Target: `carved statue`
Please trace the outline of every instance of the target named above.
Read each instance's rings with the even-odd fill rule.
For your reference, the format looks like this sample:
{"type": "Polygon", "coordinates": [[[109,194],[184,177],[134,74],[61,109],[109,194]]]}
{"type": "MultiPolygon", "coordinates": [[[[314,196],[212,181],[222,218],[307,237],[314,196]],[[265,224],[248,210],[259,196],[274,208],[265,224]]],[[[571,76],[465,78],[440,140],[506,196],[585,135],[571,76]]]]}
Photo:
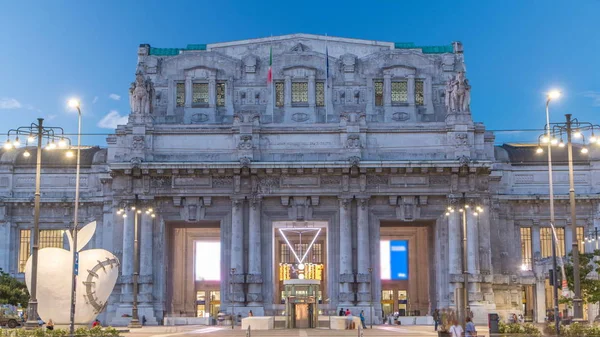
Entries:
{"type": "Polygon", "coordinates": [[[150,80],[145,80],[143,75],[140,71],[136,75],[136,80],[131,85],[130,90],[130,102],[132,113],[143,114],[150,114],[150,106],[152,91],[152,84],[150,80]]]}
{"type": "Polygon", "coordinates": [[[447,112],[470,112],[470,93],[471,87],[468,81],[465,77],[465,73],[461,71],[457,73],[455,78],[448,81],[445,88],[446,94],[445,101],[447,112]]]}

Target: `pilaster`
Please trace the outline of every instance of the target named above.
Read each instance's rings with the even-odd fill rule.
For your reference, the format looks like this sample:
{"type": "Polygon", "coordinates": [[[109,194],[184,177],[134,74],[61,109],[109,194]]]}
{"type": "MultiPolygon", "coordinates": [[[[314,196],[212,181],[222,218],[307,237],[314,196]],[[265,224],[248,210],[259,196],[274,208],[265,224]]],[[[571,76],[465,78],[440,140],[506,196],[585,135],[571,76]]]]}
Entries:
{"type": "Polygon", "coordinates": [[[369,197],[362,197],[357,199],[357,264],[358,270],[357,281],[359,282],[358,299],[360,304],[368,304],[372,295],[370,289],[371,276],[368,269],[371,268],[371,255],[369,249],[369,204],[369,197]]]}
{"type": "Polygon", "coordinates": [[[340,277],[339,300],[339,304],[348,306],[354,299],[353,293],[351,290],[351,283],[354,282],[353,268],[352,251],[351,213],[351,198],[339,198],[339,226],[340,230],[339,234],[340,250],[339,260],[340,262],[340,277]]]}
{"type": "Polygon", "coordinates": [[[248,265],[248,274],[245,281],[248,283],[248,298],[249,306],[262,306],[263,299],[261,290],[263,279],[261,272],[262,264],[261,257],[261,205],[262,201],[260,197],[256,196],[249,201],[249,228],[248,232],[249,240],[248,254],[249,252],[248,265]]]}

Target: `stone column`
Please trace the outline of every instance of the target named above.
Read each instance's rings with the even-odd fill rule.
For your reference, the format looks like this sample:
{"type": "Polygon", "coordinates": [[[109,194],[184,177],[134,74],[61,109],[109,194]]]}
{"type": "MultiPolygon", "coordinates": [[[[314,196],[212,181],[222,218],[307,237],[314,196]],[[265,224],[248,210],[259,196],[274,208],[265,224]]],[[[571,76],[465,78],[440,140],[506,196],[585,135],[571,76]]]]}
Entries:
{"type": "Polygon", "coordinates": [[[261,287],[262,283],[261,264],[261,199],[259,198],[255,198],[250,201],[249,220],[249,229],[248,233],[249,237],[249,250],[247,283],[249,283],[248,290],[248,301],[250,302],[249,306],[258,306],[263,303],[261,287]]]}
{"type": "Polygon", "coordinates": [[[234,274],[229,276],[233,278],[230,281],[232,285],[232,298],[236,305],[242,305],[245,300],[243,291],[244,275],[244,262],[243,255],[244,251],[243,242],[244,235],[243,234],[243,199],[232,199],[232,206],[231,221],[232,225],[231,238],[231,269],[235,268],[234,274]]]}
{"type": "Polygon", "coordinates": [[[212,75],[209,79],[208,86],[209,95],[208,100],[209,108],[214,108],[216,105],[216,77],[212,75]]]}
{"type": "Polygon", "coordinates": [[[462,267],[461,263],[462,259],[461,240],[462,242],[461,229],[462,213],[458,212],[458,210],[456,210],[448,216],[448,239],[449,253],[448,257],[449,261],[449,274],[462,274],[462,267]]]}
{"type": "Polygon", "coordinates": [[[546,313],[546,305],[545,276],[541,268],[534,267],[535,279],[536,279],[535,290],[536,311],[535,315],[535,319],[537,323],[545,323],[546,313]]]}
{"type": "Polygon", "coordinates": [[[369,248],[369,222],[368,215],[369,209],[368,204],[369,198],[358,198],[357,217],[358,222],[357,229],[357,259],[359,290],[358,299],[361,304],[369,304],[372,295],[370,292],[370,282],[371,282],[369,270],[372,267],[370,262],[371,260],[371,254],[369,248]]]}
{"type": "Polygon", "coordinates": [[[533,261],[538,254],[541,254],[541,250],[540,231],[539,223],[534,221],[534,225],[531,229],[532,249],[532,264],[533,266],[533,261]]]}
{"type": "Polygon", "coordinates": [[[141,293],[150,294],[149,299],[145,296],[141,297],[143,302],[151,302],[152,300],[151,296],[152,290],[153,264],[153,218],[147,214],[143,214],[140,216],[141,224],[140,257],[140,271],[142,287],[141,293]]]}
{"type": "Polygon", "coordinates": [[[407,100],[410,107],[414,107],[416,103],[415,102],[415,75],[408,75],[407,88],[407,100]]]}
{"type": "Polygon", "coordinates": [[[125,212],[126,216],[123,220],[124,221],[123,228],[123,250],[121,262],[121,295],[121,302],[131,304],[132,300],[131,293],[132,295],[132,284],[134,251],[134,221],[135,213],[136,212],[127,207],[125,212]]]}
{"type": "Polygon", "coordinates": [[[391,92],[392,88],[391,81],[391,75],[384,75],[384,84],[383,82],[384,88],[383,94],[384,96],[384,106],[388,107],[392,105],[392,97],[391,92]]]}
{"type": "Polygon", "coordinates": [[[308,81],[308,100],[309,108],[315,108],[316,104],[316,100],[315,83],[315,77],[314,75],[310,75],[308,81]]]}
{"type": "Polygon", "coordinates": [[[479,221],[478,216],[473,216],[473,209],[470,208],[467,214],[467,262],[468,270],[469,274],[480,274],[479,261],[479,221]]]}
{"type": "Polygon", "coordinates": [[[566,250],[565,254],[569,254],[572,250],[573,235],[575,235],[572,230],[571,223],[569,222],[565,228],[565,236],[564,240],[565,242],[566,250]]]}
{"type": "Polygon", "coordinates": [[[340,230],[339,234],[340,254],[340,278],[339,305],[348,305],[354,300],[351,290],[351,284],[353,281],[352,239],[351,226],[351,203],[352,199],[348,198],[340,198],[339,201],[340,205],[339,212],[339,226],[340,230]]]}
{"type": "Polygon", "coordinates": [[[190,76],[186,76],[185,83],[185,107],[188,108],[192,106],[193,87],[192,82],[192,77],[190,76]]]}
{"type": "Polygon", "coordinates": [[[284,89],[284,107],[291,107],[292,99],[292,88],[291,77],[288,75],[285,76],[284,89]]]}

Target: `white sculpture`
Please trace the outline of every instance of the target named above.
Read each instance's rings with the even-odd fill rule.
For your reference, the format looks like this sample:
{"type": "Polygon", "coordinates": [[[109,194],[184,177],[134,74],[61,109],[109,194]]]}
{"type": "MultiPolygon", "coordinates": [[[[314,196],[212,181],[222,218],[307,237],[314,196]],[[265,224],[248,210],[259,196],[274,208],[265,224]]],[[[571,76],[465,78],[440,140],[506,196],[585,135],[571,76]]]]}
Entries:
{"type": "Polygon", "coordinates": [[[445,103],[448,112],[470,112],[470,93],[471,87],[466,78],[464,72],[459,71],[454,79],[449,80],[446,85],[445,92],[446,90],[445,103]]]}
{"type": "MultiPolygon", "coordinates": [[[[77,278],[75,324],[82,325],[89,325],[104,308],[111,293],[116,283],[119,272],[119,261],[111,252],[101,249],[81,250],[91,239],[96,229],[96,222],[94,221],[82,228],[78,233],[77,245],[79,254],[79,274],[77,278]]],[[[71,295],[73,264],[72,251],[58,248],[44,248],[39,251],[38,256],[37,290],[38,314],[42,320],[48,322],[51,318],[56,325],[66,325],[70,323],[71,295]]],[[[25,278],[28,289],[31,293],[31,273],[32,263],[31,255],[27,262],[25,270],[25,278]]],[[[70,232],[66,231],[70,247],[73,248],[73,240],[70,232]]]]}
{"type": "Polygon", "coordinates": [[[130,104],[132,113],[141,114],[150,114],[150,106],[152,90],[152,84],[150,80],[145,80],[143,75],[140,71],[136,75],[136,80],[131,85],[130,90],[130,104]]]}

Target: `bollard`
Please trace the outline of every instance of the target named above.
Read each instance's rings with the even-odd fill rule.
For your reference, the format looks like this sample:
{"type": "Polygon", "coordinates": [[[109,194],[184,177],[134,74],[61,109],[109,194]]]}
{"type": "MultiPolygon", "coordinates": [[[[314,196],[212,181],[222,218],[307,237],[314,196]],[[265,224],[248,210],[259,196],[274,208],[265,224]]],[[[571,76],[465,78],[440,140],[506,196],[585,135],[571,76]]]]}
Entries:
{"type": "Polygon", "coordinates": [[[251,326],[249,325],[246,332],[246,337],[251,337],[251,326]]]}

